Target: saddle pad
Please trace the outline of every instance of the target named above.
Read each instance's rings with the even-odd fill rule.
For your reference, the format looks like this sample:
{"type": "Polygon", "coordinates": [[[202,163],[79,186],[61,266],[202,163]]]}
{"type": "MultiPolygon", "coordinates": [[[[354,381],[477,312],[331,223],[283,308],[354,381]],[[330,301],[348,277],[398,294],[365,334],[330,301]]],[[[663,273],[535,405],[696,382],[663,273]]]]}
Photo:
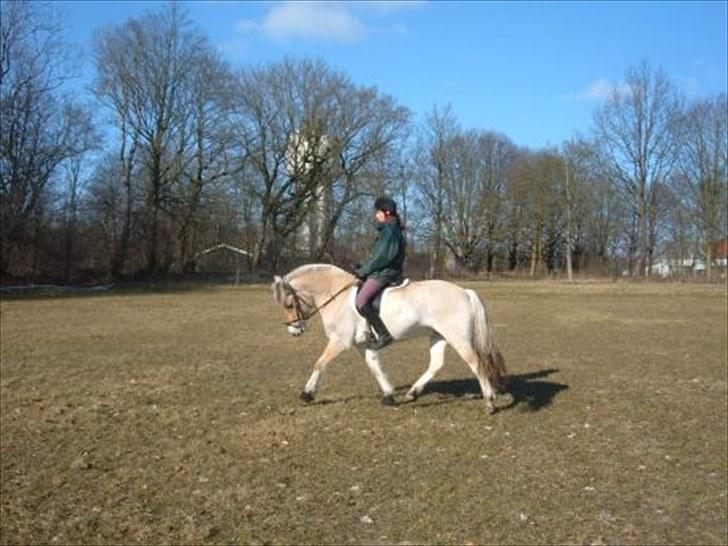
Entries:
{"type": "Polygon", "coordinates": [[[395,290],[400,289],[406,286],[410,283],[410,279],[408,278],[404,278],[400,283],[393,285],[387,286],[382,292],[382,293],[387,290],[395,290]]]}

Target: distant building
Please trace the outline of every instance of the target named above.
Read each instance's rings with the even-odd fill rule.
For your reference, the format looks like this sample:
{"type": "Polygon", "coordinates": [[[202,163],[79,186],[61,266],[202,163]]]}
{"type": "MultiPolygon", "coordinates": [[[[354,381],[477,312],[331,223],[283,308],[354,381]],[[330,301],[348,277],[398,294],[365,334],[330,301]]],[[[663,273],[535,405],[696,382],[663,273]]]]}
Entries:
{"type": "MultiPolygon", "coordinates": [[[[654,262],[650,269],[650,273],[664,278],[679,275],[704,275],[706,271],[706,263],[704,259],[692,257],[683,259],[670,259],[663,257],[654,262]]],[[[728,266],[728,239],[715,242],[712,246],[713,259],[712,262],[713,267],[724,271],[728,266]]]]}
{"type": "MultiPolygon", "coordinates": [[[[309,204],[309,212],[297,234],[298,238],[297,243],[298,250],[308,254],[314,252],[323,243],[323,235],[327,221],[332,200],[330,187],[320,184],[314,191],[312,198],[313,202],[309,204]]],[[[325,135],[318,139],[318,144],[316,148],[300,132],[294,132],[289,140],[286,160],[286,171],[289,176],[307,176],[313,167],[315,159],[319,159],[328,155],[330,148],[329,140],[325,135]]]]}
{"type": "Polygon", "coordinates": [[[721,267],[728,267],[728,239],[724,239],[713,243],[713,263],[721,267]]]}
{"type": "Polygon", "coordinates": [[[673,259],[661,258],[652,264],[650,270],[650,274],[665,278],[670,276],[690,274],[704,274],[706,268],[704,260],[692,258],[682,259],[673,259]]]}

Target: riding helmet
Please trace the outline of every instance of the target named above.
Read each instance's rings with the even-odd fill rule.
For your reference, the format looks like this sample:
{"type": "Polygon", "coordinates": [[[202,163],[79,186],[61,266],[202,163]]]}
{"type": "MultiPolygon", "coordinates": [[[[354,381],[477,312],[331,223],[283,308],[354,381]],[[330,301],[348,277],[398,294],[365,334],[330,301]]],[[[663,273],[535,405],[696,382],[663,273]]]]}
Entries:
{"type": "Polygon", "coordinates": [[[392,214],[397,214],[397,209],[395,201],[393,199],[386,197],[379,197],[375,202],[374,206],[375,210],[380,210],[384,212],[388,212],[392,214]]]}

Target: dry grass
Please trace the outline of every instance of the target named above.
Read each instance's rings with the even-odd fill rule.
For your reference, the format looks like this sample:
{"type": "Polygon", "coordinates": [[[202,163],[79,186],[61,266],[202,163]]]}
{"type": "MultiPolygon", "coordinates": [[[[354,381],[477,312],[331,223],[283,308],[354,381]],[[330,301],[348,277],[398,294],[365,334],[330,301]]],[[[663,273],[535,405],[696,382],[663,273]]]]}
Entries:
{"type": "MultiPolygon", "coordinates": [[[[357,354],[346,354],[328,368],[317,403],[304,407],[296,399],[324,342],[319,324],[299,340],[287,336],[266,287],[203,289],[177,293],[137,293],[65,298],[4,299],[1,303],[1,456],[0,543],[76,543],[287,543],[428,543],[439,544],[612,543],[723,544],[727,542],[726,288],[695,285],[507,283],[472,284],[489,304],[499,343],[510,365],[511,393],[499,401],[503,411],[488,417],[467,366],[450,351],[446,367],[417,402],[393,408],[381,407],[377,386],[357,354]]],[[[425,368],[428,344],[425,340],[403,343],[385,351],[385,368],[401,394],[425,368]]]]}

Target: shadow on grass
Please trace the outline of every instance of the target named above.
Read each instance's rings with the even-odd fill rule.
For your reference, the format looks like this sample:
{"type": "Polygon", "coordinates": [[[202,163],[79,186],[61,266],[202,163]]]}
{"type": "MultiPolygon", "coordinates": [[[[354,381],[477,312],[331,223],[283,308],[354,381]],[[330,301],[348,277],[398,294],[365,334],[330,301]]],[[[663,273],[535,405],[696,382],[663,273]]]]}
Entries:
{"type": "MultiPolygon", "coordinates": [[[[559,371],[558,369],[551,368],[533,372],[509,375],[506,379],[505,391],[512,397],[512,401],[507,405],[498,407],[498,411],[508,410],[519,406],[528,411],[537,411],[551,404],[555,396],[560,392],[569,388],[567,384],[539,380],[559,371]]],[[[476,378],[431,381],[426,387],[419,399],[429,394],[438,394],[441,400],[421,405],[431,405],[451,402],[461,398],[482,398],[479,384],[476,378]]]]}
{"type": "Polygon", "coordinates": [[[369,398],[365,396],[347,396],[349,397],[337,398],[318,398],[311,402],[307,404],[305,403],[301,403],[302,407],[308,407],[323,406],[339,404],[345,404],[357,400],[361,400],[369,398]]]}

